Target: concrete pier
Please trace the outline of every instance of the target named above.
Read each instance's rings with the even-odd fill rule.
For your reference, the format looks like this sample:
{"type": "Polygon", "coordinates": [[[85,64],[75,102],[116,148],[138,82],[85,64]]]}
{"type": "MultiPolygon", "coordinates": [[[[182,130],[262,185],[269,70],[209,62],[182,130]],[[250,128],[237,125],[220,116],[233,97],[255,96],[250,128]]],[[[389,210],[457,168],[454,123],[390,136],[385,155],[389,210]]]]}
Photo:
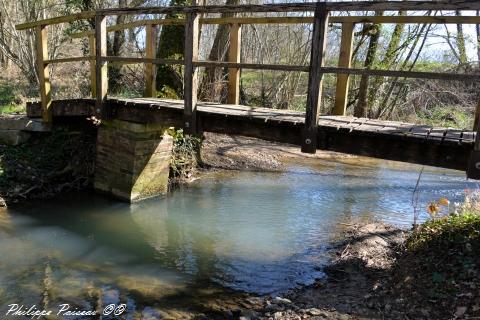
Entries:
{"type": "Polygon", "coordinates": [[[153,124],[142,124],[117,120],[104,121],[98,131],[96,148],[97,152],[94,185],[96,190],[129,202],[134,202],[164,194],[168,191],[169,168],[173,143],[173,138],[165,133],[165,127],[153,124]]]}

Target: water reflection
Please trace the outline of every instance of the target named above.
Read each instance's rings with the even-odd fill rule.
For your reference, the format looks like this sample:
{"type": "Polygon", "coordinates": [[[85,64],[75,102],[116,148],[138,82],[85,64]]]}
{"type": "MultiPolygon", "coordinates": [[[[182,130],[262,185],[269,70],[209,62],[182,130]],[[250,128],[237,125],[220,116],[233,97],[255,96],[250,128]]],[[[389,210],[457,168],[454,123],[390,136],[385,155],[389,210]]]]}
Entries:
{"type": "MultiPolygon", "coordinates": [[[[166,310],[145,307],[155,305],[173,305],[186,297],[198,302],[199,294],[212,297],[225,287],[263,294],[285,290],[300,284],[309,284],[322,275],[320,267],[326,262],[325,249],[329,240],[341,231],[342,225],[354,217],[382,219],[391,223],[409,225],[412,221],[412,194],[420,167],[368,160],[348,159],[342,162],[320,161],[296,163],[285,173],[218,173],[196,182],[187,188],[177,190],[166,198],[151,200],[132,205],[121,204],[90,193],[70,195],[54,201],[36,203],[0,213],[0,305],[10,302],[45,305],[61,302],[96,310],[107,302],[128,302],[129,313],[142,312],[153,314],[166,310]]],[[[458,172],[428,169],[423,176],[420,191],[420,207],[425,207],[428,202],[443,196],[455,201],[462,199],[464,188],[474,188],[458,172]]]]}

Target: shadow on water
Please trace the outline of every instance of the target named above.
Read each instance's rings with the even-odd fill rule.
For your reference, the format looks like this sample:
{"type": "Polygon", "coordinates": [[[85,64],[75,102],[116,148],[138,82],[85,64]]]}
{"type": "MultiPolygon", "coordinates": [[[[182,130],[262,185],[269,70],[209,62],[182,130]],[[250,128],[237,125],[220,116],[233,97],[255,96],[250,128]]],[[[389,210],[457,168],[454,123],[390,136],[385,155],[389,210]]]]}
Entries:
{"type": "MultiPolygon", "coordinates": [[[[235,298],[241,296],[241,291],[257,294],[277,293],[301,285],[308,285],[323,276],[322,267],[328,262],[327,249],[333,238],[342,232],[342,224],[353,218],[376,219],[408,226],[411,222],[411,198],[418,174],[416,170],[404,171],[374,164],[317,162],[294,166],[286,173],[232,172],[215,174],[175,191],[167,197],[154,199],[131,205],[116,202],[92,193],[72,194],[47,202],[38,202],[10,209],[0,215],[0,264],[0,303],[11,301],[25,304],[68,303],[93,309],[108,302],[127,302],[129,312],[169,313],[171,317],[181,310],[220,310],[230,303],[234,309],[235,298]]],[[[454,200],[460,198],[464,189],[473,185],[466,182],[457,173],[449,171],[433,171],[425,173],[419,202],[422,206],[441,195],[454,200]]]]}

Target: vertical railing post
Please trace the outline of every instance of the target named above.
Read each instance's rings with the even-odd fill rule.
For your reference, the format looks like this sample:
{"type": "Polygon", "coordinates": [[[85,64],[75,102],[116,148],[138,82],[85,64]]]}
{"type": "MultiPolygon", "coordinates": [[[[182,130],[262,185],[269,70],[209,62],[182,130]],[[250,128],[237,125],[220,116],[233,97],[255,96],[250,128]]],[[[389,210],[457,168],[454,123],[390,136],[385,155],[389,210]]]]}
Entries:
{"type": "Polygon", "coordinates": [[[323,73],[321,69],[324,65],[326,44],[328,27],[328,18],[329,14],[327,10],[325,2],[317,2],[315,11],[312,38],[309,76],[307,94],[307,102],[305,120],[305,124],[302,145],[302,152],[311,153],[315,153],[317,148],[318,119],[321,103],[322,85],[323,73]]]}
{"type": "Polygon", "coordinates": [[[46,26],[42,25],[36,27],[36,35],[37,63],[40,93],[41,98],[42,114],[43,121],[47,123],[52,123],[52,110],[51,106],[52,102],[51,93],[51,87],[48,64],[44,61],[49,59],[48,54],[48,49],[47,42],[48,42],[46,26]]]}
{"type": "Polygon", "coordinates": [[[480,117],[480,98],[477,102],[477,104],[474,115],[474,120],[473,131],[479,131],[480,117]]]}
{"type": "Polygon", "coordinates": [[[197,133],[197,120],[196,116],[197,110],[197,93],[198,77],[196,68],[194,64],[198,59],[199,31],[199,16],[197,12],[188,12],[186,17],[185,34],[185,49],[184,56],[185,61],[184,76],[184,131],[188,134],[193,134],[197,133]]]}
{"type": "Polygon", "coordinates": [[[91,92],[92,98],[96,98],[96,60],[95,62],[96,52],[95,37],[92,33],[92,35],[89,35],[89,55],[91,58],[90,62],[89,60],[90,66],[90,72],[91,92]]]}
{"type": "MultiPolygon", "coordinates": [[[[145,68],[145,90],[144,97],[156,97],[156,65],[152,63],[146,63],[145,68]]],[[[146,24],[146,33],[145,54],[146,58],[151,59],[155,59],[156,55],[156,34],[157,26],[152,24],[146,24]]]]}
{"type": "MultiPolygon", "coordinates": [[[[241,25],[236,23],[230,25],[230,40],[228,56],[228,61],[233,62],[240,63],[241,43],[241,25]]],[[[228,93],[227,104],[239,104],[240,96],[240,68],[229,68],[228,71],[229,76],[228,79],[228,93]]]]}
{"type": "Polygon", "coordinates": [[[104,103],[107,97],[108,83],[108,77],[107,62],[102,58],[107,56],[107,39],[106,16],[99,14],[95,15],[95,63],[96,71],[95,69],[96,81],[96,96],[95,113],[97,117],[104,119],[107,117],[106,110],[104,106],[104,103]]]}
{"type": "MultiPolygon", "coordinates": [[[[354,23],[342,23],[342,34],[340,52],[338,66],[342,68],[350,68],[352,55],[353,41],[354,23]]],[[[333,115],[338,115],[342,116],[346,114],[346,110],[348,101],[349,81],[349,74],[338,74],[337,77],[336,92],[335,103],[333,111],[333,115]]]]}
{"type": "Polygon", "coordinates": [[[467,178],[478,180],[480,179],[480,131],[476,130],[476,136],[474,146],[472,151],[470,157],[467,170],[466,169],[467,178]]]}
{"type": "Polygon", "coordinates": [[[477,107],[475,113],[474,126],[473,131],[476,132],[475,140],[473,149],[471,153],[467,170],[467,178],[479,180],[480,178],[480,129],[479,125],[480,121],[480,101],[478,101],[477,107]]]}

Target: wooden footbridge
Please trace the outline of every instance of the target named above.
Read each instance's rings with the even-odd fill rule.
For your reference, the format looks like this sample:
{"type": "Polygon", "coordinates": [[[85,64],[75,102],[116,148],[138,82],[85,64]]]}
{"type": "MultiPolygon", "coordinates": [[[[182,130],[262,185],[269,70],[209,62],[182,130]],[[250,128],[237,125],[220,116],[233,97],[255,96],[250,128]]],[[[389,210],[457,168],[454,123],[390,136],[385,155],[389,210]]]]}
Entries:
{"type": "MultiPolygon", "coordinates": [[[[387,11],[480,10],[480,1],[473,0],[444,1],[390,1],[330,2],[224,6],[153,7],[105,9],[16,25],[19,30],[34,29],[37,37],[37,59],[40,83],[40,101],[29,103],[27,107],[29,117],[43,117],[44,122],[53,122],[56,118],[93,116],[104,121],[115,119],[140,124],[159,124],[184,128],[187,133],[194,134],[206,131],[253,136],[273,141],[292,143],[301,146],[303,152],[314,153],[318,149],[323,149],[467,171],[469,177],[480,179],[480,136],[476,134],[478,126],[469,131],[345,116],[350,75],[367,75],[400,78],[413,78],[470,81],[480,81],[480,74],[461,74],[384,70],[371,70],[350,68],[354,27],[356,23],[433,24],[480,24],[480,16],[360,16],[356,15],[340,16],[330,14],[336,12],[387,11]],[[310,62],[309,66],[253,64],[240,62],[241,26],[247,24],[289,24],[308,23],[313,25],[310,62]],[[239,105],[239,69],[294,71],[308,73],[308,82],[306,112],[297,112],[250,107],[239,105]],[[91,68],[92,98],[52,101],[49,74],[49,64],[88,61],[91,68]],[[90,52],[88,56],[62,58],[49,60],[47,45],[47,27],[53,24],[68,23],[83,19],[94,19],[96,29],[73,35],[73,37],[89,37],[90,52]],[[109,63],[145,64],[146,89],[144,98],[128,99],[107,96],[107,68],[109,63]],[[199,32],[203,24],[228,24],[230,28],[229,61],[199,61],[199,32]],[[197,102],[198,68],[213,67],[229,69],[228,88],[228,104],[197,102]],[[115,57],[107,55],[107,32],[145,26],[146,32],[145,57],[115,57]],[[156,99],[155,69],[157,64],[184,65],[184,101],[156,99]],[[155,52],[158,25],[185,25],[185,45],[184,60],[158,59],[155,52]],[[325,67],[326,38],[330,24],[340,24],[343,29],[338,67],[325,67]],[[331,115],[320,115],[323,74],[337,74],[335,109],[331,115]],[[107,27],[107,17],[115,15],[140,15],[147,17],[178,13],[185,15],[183,19],[144,19],[129,23],[107,27]],[[231,13],[234,17],[222,18],[201,18],[205,13],[231,13]],[[262,13],[284,13],[282,17],[258,16],[262,13]],[[240,13],[256,13],[251,17],[236,17],[240,13]]],[[[480,116],[477,109],[475,124],[480,116]]]]}

